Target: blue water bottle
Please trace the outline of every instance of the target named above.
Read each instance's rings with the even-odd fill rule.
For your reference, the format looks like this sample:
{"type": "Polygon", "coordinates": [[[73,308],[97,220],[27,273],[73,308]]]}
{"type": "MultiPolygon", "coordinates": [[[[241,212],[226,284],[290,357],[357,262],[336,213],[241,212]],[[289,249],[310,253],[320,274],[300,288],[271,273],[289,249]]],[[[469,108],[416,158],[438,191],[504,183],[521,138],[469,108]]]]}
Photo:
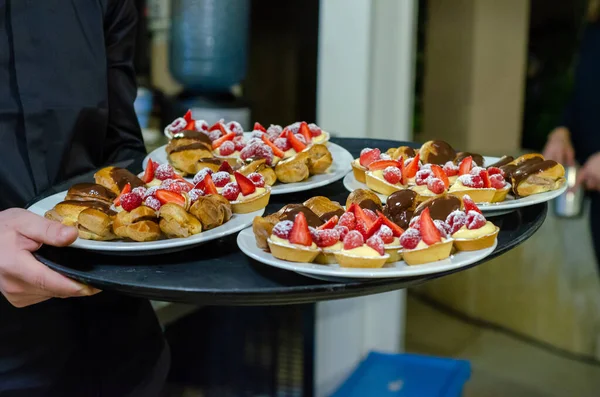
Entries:
{"type": "Polygon", "coordinates": [[[170,35],[170,70],[176,80],[188,90],[194,92],[227,92],[235,85],[243,81],[246,73],[247,65],[249,26],[250,0],[172,0],[172,21],[170,35]]]}

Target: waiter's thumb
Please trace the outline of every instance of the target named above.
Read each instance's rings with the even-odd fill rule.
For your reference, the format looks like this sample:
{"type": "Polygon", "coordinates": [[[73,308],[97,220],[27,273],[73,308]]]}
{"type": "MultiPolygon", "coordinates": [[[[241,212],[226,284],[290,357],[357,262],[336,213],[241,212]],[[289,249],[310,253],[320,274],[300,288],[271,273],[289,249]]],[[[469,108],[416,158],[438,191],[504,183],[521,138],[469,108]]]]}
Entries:
{"type": "Polygon", "coordinates": [[[78,235],[77,229],[73,227],[65,226],[58,222],[52,221],[27,211],[23,211],[17,218],[17,222],[15,222],[16,228],[19,233],[28,238],[39,243],[49,245],[60,247],[67,246],[74,242],[78,235]]]}

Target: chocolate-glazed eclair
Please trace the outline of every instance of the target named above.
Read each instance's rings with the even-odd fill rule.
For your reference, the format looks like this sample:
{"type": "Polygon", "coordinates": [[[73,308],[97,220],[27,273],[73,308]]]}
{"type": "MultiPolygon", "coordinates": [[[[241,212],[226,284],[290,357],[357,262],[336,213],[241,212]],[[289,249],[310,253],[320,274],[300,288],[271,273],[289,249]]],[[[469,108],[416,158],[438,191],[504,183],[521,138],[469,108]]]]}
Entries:
{"type": "Polygon", "coordinates": [[[499,168],[508,164],[514,161],[514,157],[504,155],[506,156],[503,156],[496,162],[492,164],[486,166],[486,168],[493,168],[491,167],[499,168]]]}
{"type": "Polygon", "coordinates": [[[128,183],[130,184],[132,189],[137,187],[141,187],[145,185],[142,180],[128,170],[122,168],[110,166],[101,169],[95,173],[94,177],[96,183],[105,187],[118,195],[128,183]]]}
{"type": "Polygon", "coordinates": [[[541,154],[528,154],[519,157],[511,162],[505,165],[498,167],[503,171],[505,175],[505,179],[508,183],[512,183],[512,175],[517,169],[545,161],[541,154]]]}
{"type": "Polygon", "coordinates": [[[420,160],[425,164],[429,163],[433,164],[442,165],[446,164],[449,161],[453,161],[456,157],[456,152],[447,142],[439,140],[432,140],[424,143],[420,149],[420,160]]]}
{"type": "Polygon", "coordinates": [[[454,160],[454,164],[460,164],[461,161],[467,157],[471,157],[473,161],[477,166],[482,167],[484,166],[484,159],[482,155],[474,153],[466,152],[458,152],[454,160]]]}
{"type": "Polygon", "coordinates": [[[302,204],[315,213],[323,222],[327,222],[331,218],[336,215],[339,217],[344,213],[344,209],[339,203],[332,201],[328,198],[323,196],[316,196],[307,200],[302,204]]]}
{"type": "Polygon", "coordinates": [[[99,201],[107,203],[108,205],[112,204],[116,197],[115,193],[109,189],[101,185],[93,183],[81,183],[74,185],[69,189],[65,198],[65,201],[99,201]]]}
{"type": "Polygon", "coordinates": [[[386,201],[386,205],[383,211],[384,215],[403,229],[407,229],[411,218],[413,217],[416,205],[417,193],[409,189],[408,189],[395,192],[388,197],[386,201]]]}
{"type": "Polygon", "coordinates": [[[545,160],[540,162],[524,163],[520,166],[511,174],[512,180],[512,185],[513,193],[518,197],[523,197],[545,192],[555,190],[561,187],[565,180],[564,176],[565,172],[564,167],[560,164],[551,160],[545,160]]]}

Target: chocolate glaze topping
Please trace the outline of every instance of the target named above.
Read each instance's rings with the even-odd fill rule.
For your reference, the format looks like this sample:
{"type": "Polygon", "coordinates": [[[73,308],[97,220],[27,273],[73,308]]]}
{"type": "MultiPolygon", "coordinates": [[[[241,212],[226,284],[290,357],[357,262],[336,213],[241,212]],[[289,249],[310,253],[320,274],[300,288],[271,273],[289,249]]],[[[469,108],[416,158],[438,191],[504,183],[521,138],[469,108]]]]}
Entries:
{"type": "Polygon", "coordinates": [[[375,202],[371,199],[367,199],[360,201],[358,204],[361,208],[366,209],[368,209],[374,212],[382,210],[382,206],[375,202]]]}
{"type": "Polygon", "coordinates": [[[511,162],[514,161],[514,157],[510,156],[503,156],[500,160],[495,163],[491,164],[492,165],[487,166],[487,168],[494,167],[499,168],[506,165],[511,162]]]}
{"type": "Polygon", "coordinates": [[[326,222],[331,218],[336,215],[338,216],[338,218],[342,216],[344,214],[344,210],[340,208],[340,209],[333,211],[328,212],[321,215],[320,219],[324,222],[326,222]]]}
{"type": "Polygon", "coordinates": [[[181,146],[177,146],[171,149],[170,150],[169,154],[188,150],[205,150],[209,151],[210,150],[206,145],[205,143],[199,141],[197,142],[181,146]]]}
{"type": "Polygon", "coordinates": [[[421,155],[421,159],[426,163],[442,165],[449,161],[453,161],[456,156],[456,152],[447,142],[439,140],[435,140],[430,142],[430,149],[425,156],[421,155]]]}
{"type": "Polygon", "coordinates": [[[174,139],[191,139],[200,141],[211,146],[212,146],[212,142],[208,136],[205,133],[193,130],[185,130],[175,134],[174,139]]]}
{"type": "Polygon", "coordinates": [[[220,159],[216,158],[202,158],[198,160],[198,163],[207,163],[219,165],[223,163],[222,162],[220,159]]]}
{"type": "Polygon", "coordinates": [[[513,164],[508,164],[499,168],[505,173],[505,179],[510,183],[512,183],[512,176],[518,169],[527,167],[531,165],[543,162],[543,158],[539,157],[534,157],[524,161],[517,165],[513,164]]]}
{"type": "Polygon", "coordinates": [[[282,220],[287,220],[294,221],[296,215],[300,212],[304,213],[305,217],[306,217],[308,226],[316,227],[321,226],[324,222],[311,210],[307,207],[301,204],[291,204],[287,205],[279,219],[282,220]]]}
{"type": "Polygon", "coordinates": [[[112,192],[112,191],[101,185],[93,183],[82,183],[73,185],[68,191],[67,194],[67,199],[75,201],[88,200],[105,200],[112,201],[116,198],[116,194],[112,192]]]}
{"type": "Polygon", "coordinates": [[[110,205],[104,202],[100,201],[89,200],[85,201],[75,200],[66,200],[58,204],[66,204],[86,207],[87,208],[92,208],[98,210],[107,214],[112,215],[117,214],[111,209],[110,205]]]}
{"type": "Polygon", "coordinates": [[[461,206],[461,201],[458,197],[451,195],[446,195],[427,200],[420,204],[415,211],[414,216],[420,215],[425,208],[429,208],[432,219],[445,221],[450,213],[456,210],[460,210],[461,206]]]}
{"type": "Polygon", "coordinates": [[[455,164],[459,164],[464,158],[471,156],[473,160],[477,165],[477,166],[482,167],[484,166],[484,160],[482,155],[474,153],[466,152],[458,152],[454,161],[455,164]]]}
{"type": "Polygon", "coordinates": [[[111,171],[111,177],[117,185],[120,191],[129,183],[130,183],[132,189],[138,187],[144,186],[144,182],[135,175],[127,170],[122,168],[114,167],[111,171]]]}
{"type": "Polygon", "coordinates": [[[415,204],[415,200],[417,197],[417,193],[409,189],[401,190],[393,193],[387,198],[386,205],[383,212],[385,216],[404,229],[408,228],[409,222],[413,215],[415,204]]]}
{"type": "Polygon", "coordinates": [[[414,149],[408,146],[403,146],[398,148],[401,149],[402,154],[407,158],[412,158],[416,156],[416,153],[414,149]]]}

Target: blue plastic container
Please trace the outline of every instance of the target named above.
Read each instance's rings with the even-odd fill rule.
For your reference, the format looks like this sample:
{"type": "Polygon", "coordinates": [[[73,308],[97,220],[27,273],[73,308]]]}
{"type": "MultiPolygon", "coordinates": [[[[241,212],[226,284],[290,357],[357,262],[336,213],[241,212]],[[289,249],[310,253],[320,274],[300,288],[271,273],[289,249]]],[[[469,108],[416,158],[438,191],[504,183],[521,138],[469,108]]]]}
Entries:
{"type": "Polygon", "coordinates": [[[387,354],[371,352],[359,365],[355,371],[331,397],[459,397],[462,393],[464,385],[470,377],[470,365],[468,361],[409,354],[387,354]]]}
{"type": "Polygon", "coordinates": [[[175,79],[190,91],[199,92],[229,92],[231,87],[243,81],[246,76],[248,48],[250,0],[172,0],[172,21],[170,31],[170,70],[175,79]]]}

